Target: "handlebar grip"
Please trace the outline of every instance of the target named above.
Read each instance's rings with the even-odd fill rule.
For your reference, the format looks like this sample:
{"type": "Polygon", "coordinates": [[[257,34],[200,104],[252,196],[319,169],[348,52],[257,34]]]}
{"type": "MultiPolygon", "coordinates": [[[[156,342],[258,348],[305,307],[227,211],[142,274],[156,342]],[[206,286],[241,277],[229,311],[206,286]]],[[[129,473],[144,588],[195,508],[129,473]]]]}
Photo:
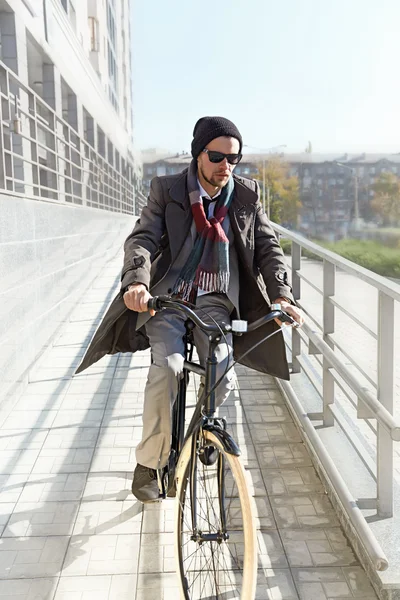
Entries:
{"type": "Polygon", "coordinates": [[[157,311],[161,309],[160,308],[158,304],[158,297],[156,296],[149,299],[147,304],[148,310],[153,310],[157,311]]]}

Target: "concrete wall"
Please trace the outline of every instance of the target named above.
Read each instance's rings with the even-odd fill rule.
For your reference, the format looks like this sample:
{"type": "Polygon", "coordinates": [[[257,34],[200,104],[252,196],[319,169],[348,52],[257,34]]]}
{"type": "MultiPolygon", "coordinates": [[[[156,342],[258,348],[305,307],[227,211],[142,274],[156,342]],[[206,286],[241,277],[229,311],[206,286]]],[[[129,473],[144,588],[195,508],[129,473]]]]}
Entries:
{"type": "Polygon", "coordinates": [[[22,198],[0,195],[0,404],[16,400],[27,383],[29,368],[38,356],[52,340],[57,330],[108,260],[121,250],[123,242],[134,226],[135,217],[89,208],[69,206],[43,201],[26,200],[22,198]]]}

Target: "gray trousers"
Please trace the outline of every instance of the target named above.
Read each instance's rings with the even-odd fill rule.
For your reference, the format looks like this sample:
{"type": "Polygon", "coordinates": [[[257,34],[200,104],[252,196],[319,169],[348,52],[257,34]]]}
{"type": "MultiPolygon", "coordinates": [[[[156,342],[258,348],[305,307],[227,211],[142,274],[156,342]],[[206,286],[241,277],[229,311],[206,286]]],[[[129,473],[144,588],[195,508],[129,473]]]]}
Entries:
{"type": "MultiPolygon", "coordinates": [[[[139,464],[155,469],[161,468],[166,465],[170,454],[172,410],[177,394],[179,379],[182,375],[184,362],[184,344],[183,340],[186,318],[184,314],[173,310],[166,310],[158,313],[146,323],[146,331],[150,341],[153,360],[149,370],[144,396],[143,421],[143,431],[142,440],[136,450],[136,459],[139,464]]],[[[198,298],[196,304],[196,312],[202,320],[208,323],[213,322],[202,309],[210,315],[219,323],[230,323],[230,315],[234,306],[224,294],[206,294],[198,298]]],[[[223,337],[216,349],[216,356],[218,361],[217,380],[222,376],[228,364],[233,364],[232,334],[227,334],[228,348],[223,337]]],[[[234,386],[234,372],[232,368],[221,382],[216,391],[216,406],[222,404],[234,386]]],[[[194,330],[194,339],[200,362],[204,366],[208,351],[208,336],[196,326],[194,330]]]]}

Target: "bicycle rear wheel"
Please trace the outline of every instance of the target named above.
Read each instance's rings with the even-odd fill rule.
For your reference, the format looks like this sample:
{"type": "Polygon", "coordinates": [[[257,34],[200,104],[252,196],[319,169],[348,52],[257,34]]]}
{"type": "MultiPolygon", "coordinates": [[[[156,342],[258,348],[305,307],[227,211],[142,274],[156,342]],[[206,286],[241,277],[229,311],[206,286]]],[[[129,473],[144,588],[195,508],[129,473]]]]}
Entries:
{"type": "Polygon", "coordinates": [[[185,444],[178,464],[175,534],[176,557],[178,562],[178,576],[181,588],[181,597],[185,600],[240,600],[254,600],[256,587],[257,565],[256,533],[253,516],[252,501],[249,495],[243,467],[239,458],[225,452],[218,438],[210,431],[203,431],[206,444],[218,448],[220,454],[219,463],[213,466],[204,466],[196,454],[196,492],[197,538],[193,540],[191,488],[190,482],[192,445],[190,440],[185,444]],[[221,509],[221,500],[224,507],[223,515],[221,509]]]}

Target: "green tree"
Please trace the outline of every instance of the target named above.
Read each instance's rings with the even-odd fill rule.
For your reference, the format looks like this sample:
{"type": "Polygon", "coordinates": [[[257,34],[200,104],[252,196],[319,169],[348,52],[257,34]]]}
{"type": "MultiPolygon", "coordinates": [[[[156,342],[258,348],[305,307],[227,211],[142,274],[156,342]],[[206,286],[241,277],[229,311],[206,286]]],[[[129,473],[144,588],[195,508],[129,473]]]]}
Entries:
{"type": "Polygon", "coordinates": [[[290,176],[289,165],[284,161],[277,157],[271,157],[265,164],[265,174],[262,162],[258,167],[258,179],[262,188],[264,177],[265,181],[266,212],[269,196],[270,212],[270,217],[272,221],[286,225],[296,227],[301,206],[299,194],[299,182],[297,176],[290,176]]]}
{"type": "Polygon", "coordinates": [[[375,193],[374,197],[371,203],[373,209],[382,219],[384,225],[398,225],[400,222],[400,179],[393,173],[389,172],[385,172],[380,174],[376,181],[372,187],[375,193]]]}

